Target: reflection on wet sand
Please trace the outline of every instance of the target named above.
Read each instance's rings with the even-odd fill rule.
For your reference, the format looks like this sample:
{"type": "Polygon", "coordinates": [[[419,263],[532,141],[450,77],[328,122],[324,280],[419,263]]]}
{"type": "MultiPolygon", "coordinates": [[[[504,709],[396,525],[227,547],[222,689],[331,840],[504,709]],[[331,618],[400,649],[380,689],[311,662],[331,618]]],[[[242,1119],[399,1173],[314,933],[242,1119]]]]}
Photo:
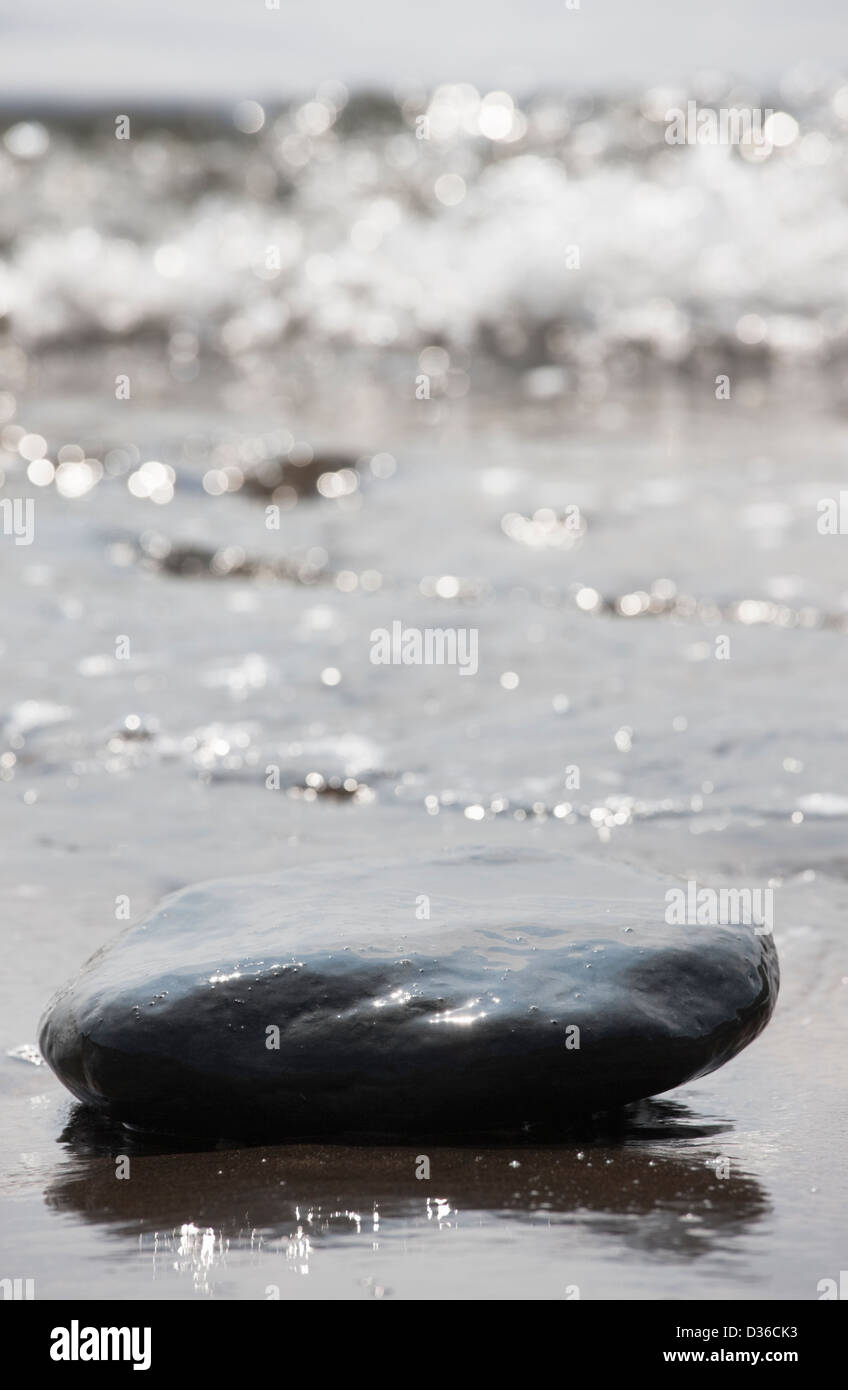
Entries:
{"type": "Polygon", "coordinates": [[[629,1107],[620,1116],[570,1144],[469,1147],[263,1146],[191,1151],[114,1128],[80,1107],[61,1137],[73,1160],[45,1192],[48,1206],[57,1213],[74,1213],[116,1235],[137,1237],[139,1250],[151,1258],[154,1277],[160,1264],[191,1277],[199,1291],[207,1290],[209,1273],[235,1251],[284,1257],[289,1268],[308,1269],[312,1257],[350,1239],[402,1236],[409,1245],[433,1226],[461,1227],[509,1218],[516,1238],[522,1224],[570,1224],[647,1255],[689,1260],[725,1249],[766,1215],[771,1203],[756,1177],[738,1172],[723,1178],[708,1142],[695,1150],[681,1145],[718,1138],[723,1128],[672,1102],[656,1101],[629,1107]],[[117,1155],[129,1157],[129,1178],[116,1178],[117,1155]]]}

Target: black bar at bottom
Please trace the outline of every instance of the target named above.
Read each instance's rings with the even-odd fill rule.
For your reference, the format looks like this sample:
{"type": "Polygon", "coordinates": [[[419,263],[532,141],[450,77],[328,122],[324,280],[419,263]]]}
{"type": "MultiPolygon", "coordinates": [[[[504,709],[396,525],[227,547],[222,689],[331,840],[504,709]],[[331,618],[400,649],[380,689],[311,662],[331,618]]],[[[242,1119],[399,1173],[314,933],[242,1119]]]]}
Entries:
{"type": "MultiPolygon", "coordinates": [[[[49,1302],[5,1301],[0,1307],[5,1362],[53,1378],[141,1372],[148,1381],[182,1372],[213,1375],[218,1386],[228,1375],[253,1378],[276,1364],[281,1379],[305,1374],[313,1356],[326,1375],[330,1348],[336,1348],[346,1375],[364,1352],[363,1366],[380,1364],[380,1344],[359,1341],[394,1325],[422,1355],[437,1327],[439,1343],[447,1329],[444,1303],[438,1302],[438,1321],[422,1324],[420,1309],[413,1323],[395,1323],[390,1310],[342,1314],[340,1302],[330,1309],[297,1299],[287,1308],[280,1302],[49,1302]],[[320,1340],[312,1341],[308,1307],[319,1311],[320,1340]]],[[[761,1376],[778,1367],[792,1369],[806,1379],[828,1364],[839,1364],[845,1321],[840,1307],[826,1302],[563,1302],[550,1325],[551,1350],[568,1354],[573,1371],[660,1370],[743,1366],[761,1376]]],[[[516,1313],[489,1329],[479,1303],[461,1302],[457,1330],[470,1356],[500,1355],[512,1346],[522,1359],[534,1357],[534,1343],[512,1340],[528,1330],[545,1333],[546,1314],[516,1313]],[[482,1344],[474,1335],[479,1328],[489,1336],[482,1344]]],[[[445,1365],[455,1374],[458,1345],[452,1340],[445,1365]]],[[[395,1362],[392,1378],[403,1374],[402,1364],[395,1362]]],[[[440,1375],[437,1352],[430,1373],[440,1375]]]]}

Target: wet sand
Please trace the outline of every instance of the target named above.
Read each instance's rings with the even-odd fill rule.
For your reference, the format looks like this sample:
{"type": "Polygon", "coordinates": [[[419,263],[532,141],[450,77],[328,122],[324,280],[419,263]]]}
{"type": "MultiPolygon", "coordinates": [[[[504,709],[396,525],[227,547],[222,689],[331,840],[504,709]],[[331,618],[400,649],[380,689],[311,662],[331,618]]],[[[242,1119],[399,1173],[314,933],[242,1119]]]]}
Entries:
{"type": "MultiPolygon", "coordinates": [[[[198,484],[205,465],[168,444],[185,430],[237,428],[225,410],[145,417],[152,457],[174,457],[179,483],[169,507],[140,506],[117,477],[76,500],[39,492],[37,545],[0,551],[7,612],[3,705],[18,761],[0,796],[0,830],[10,866],[4,881],[3,1051],[30,1041],[49,994],[119,928],[115,899],[126,895],[136,921],[168,891],[207,878],[368,856],[390,841],[397,856],[466,845],[554,848],[635,865],[712,884],[774,883],[782,997],[764,1036],[719,1072],[622,1116],[617,1125],[553,1146],[428,1149],[430,1180],[414,1176],[420,1149],[278,1147],[179,1152],[89,1124],[44,1067],[0,1057],[4,1270],[36,1280],[38,1298],[268,1298],[429,1298],[592,1298],[808,1298],[845,1263],[843,1140],[846,1104],[841,1022],[846,988],[846,634],[833,628],[726,619],[703,609],[652,618],[580,611],[572,586],[623,596],[665,578],[720,609],[749,599],[830,614],[844,610],[843,539],[816,533],[816,499],[839,493],[845,426],[824,402],[770,399],[721,412],[688,391],[638,405],[629,396],[582,415],[506,402],[451,407],[429,434],[390,397],[376,415],[352,393],[347,432],[397,460],[390,478],[365,473],[355,505],[303,498],[291,514],[284,549],[326,553],[326,582],[166,573],[138,563],[140,533],[280,558],[256,497],[206,497],[198,484]],[[394,620],[480,626],[481,674],[372,667],[368,633],[394,620]],[[503,533],[502,515],[573,502],[586,509],[587,533],[576,548],[529,547],[503,533]],[[309,773],[364,789],[344,798],[317,794],[309,773]],[[472,588],[433,595],[422,579],[449,575],[472,588]],[[373,592],[336,577],[370,571],[385,579],[373,592]],[[133,661],[115,661],[115,635],[132,634],[133,661]],[[718,633],[730,634],[731,660],[712,657],[718,633]],[[580,791],[564,790],[565,767],[580,765],[580,791]],[[130,1155],[130,1179],[115,1178],[115,1154],[130,1155]],[[265,789],[267,765],[280,766],[281,791],[265,789]]],[[[25,402],[27,418],[63,438],[73,432],[74,398],[59,385],[25,402]]],[[[301,413],[303,435],[351,448],[314,401],[301,413]]],[[[103,443],[120,437],[118,406],[101,420],[103,443]]]]}

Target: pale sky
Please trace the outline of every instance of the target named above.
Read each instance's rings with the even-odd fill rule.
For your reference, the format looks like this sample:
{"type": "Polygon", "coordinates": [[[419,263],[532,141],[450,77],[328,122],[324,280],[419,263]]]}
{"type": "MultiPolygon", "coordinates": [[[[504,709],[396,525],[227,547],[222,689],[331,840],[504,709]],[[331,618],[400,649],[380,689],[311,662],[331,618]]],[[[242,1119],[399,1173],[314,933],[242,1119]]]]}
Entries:
{"type": "Polygon", "coordinates": [[[322,80],[337,79],[354,88],[366,85],[391,89],[397,82],[468,80],[480,86],[524,90],[540,85],[568,87],[616,83],[659,84],[690,76],[703,68],[728,71],[744,79],[769,80],[803,59],[844,72],[848,47],[845,0],[584,0],[573,10],[565,0],[343,0],[279,0],[279,10],[267,8],[274,0],[0,0],[0,100],[98,100],[275,98],[310,91],[322,80]]]}

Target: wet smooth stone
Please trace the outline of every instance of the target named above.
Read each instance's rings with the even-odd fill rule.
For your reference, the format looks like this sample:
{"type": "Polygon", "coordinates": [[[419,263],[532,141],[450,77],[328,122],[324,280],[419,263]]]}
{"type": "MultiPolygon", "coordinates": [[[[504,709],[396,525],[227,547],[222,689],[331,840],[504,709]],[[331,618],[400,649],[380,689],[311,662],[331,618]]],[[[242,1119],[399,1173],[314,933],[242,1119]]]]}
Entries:
{"type": "Polygon", "coordinates": [[[565,1127],[580,1116],[660,1093],[716,1069],[752,1041],[765,1025],[777,1000],[778,968],[773,940],[746,926],[672,926],[665,923],[667,881],[601,861],[481,851],[403,864],[331,863],[259,878],[221,880],[184,890],[94,956],[51,1004],[40,1026],[40,1048],[51,1067],[77,1098],[133,1126],[213,1138],[444,1137],[565,1127]]]}

